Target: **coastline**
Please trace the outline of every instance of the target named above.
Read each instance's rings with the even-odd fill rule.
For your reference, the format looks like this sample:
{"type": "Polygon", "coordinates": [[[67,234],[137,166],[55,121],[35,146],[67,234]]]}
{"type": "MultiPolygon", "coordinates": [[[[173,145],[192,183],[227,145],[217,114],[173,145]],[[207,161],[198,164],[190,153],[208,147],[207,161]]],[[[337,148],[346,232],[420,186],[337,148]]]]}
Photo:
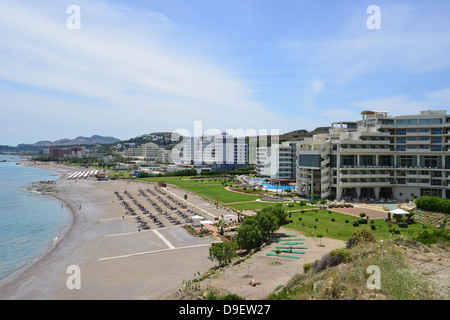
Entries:
{"type": "MultiPolygon", "coordinates": [[[[181,292],[184,280],[191,280],[208,271],[216,265],[208,259],[208,252],[212,242],[218,241],[215,237],[192,237],[179,225],[166,225],[165,227],[139,231],[134,217],[124,215],[124,209],[114,192],[118,191],[123,195],[125,190],[141,203],[146,204],[138,189],[146,190],[155,188],[156,184],[142,181],[125,181],[121,180],[101,181],[90,179],[68,180],[64,175],[55,181],[58,193],[49,194],[63,203],[71,210],[72,221],[55,245],[42,257],[0,286],[0,299],[7,300],[142,300],[174,300],[183,299],[181,292]],[[81,290],[70,290],[67,285],[70,275],[67,270],[72,265],[78,266],[81,271],[81,290]]],[[[302,268],[303,263],[312,262],[333,248],[341,248],[344,242],[332,239],[321,239],[328,242],[325,248],[318,246],[318,239],[303,236],[309,249],[307,254],[300,260],[285,261],[282,265],[273,264],[273,259],[265,255],[274,244],[257,253],[243,265],[230,268],[219,276],[206,280],[203,285],[218,286],[249,299],[263,299],[279,285],[283,285],[302,268]],[[247,271],[251,264],[251,274],[264,285],[255,287],[248,285],[247,271]],[[274,272],[279,276],[273,277],[274,272]]],[[[224,209],[217,209],[209,202],[198,196],[190,196],[189,207],[195,207],[206,217],[230,213],[224,209]]],[[[164,192],[180,199],[184,196],[185,190],[169,187],[164,192]]],[[[78,170],[74,168],[53,167],[49,165],[37,165],[38,169],[46,167],[51,171],[78,170]]]]}
{"type": "MultiPolygon", "coordinates": [[[[65,299],[69,300],[110,299],[164,299],[178,290],[182,285],[183,280],[192,278],[195,273],[208,271],[214,265],[208,259],[208,247],[215,238],[192,238],[180,227],[168,227],[152,232],[137,232],[135,219],[122,219],[123,209],[115,200],[114,190],[137,190],[141,185],[150,186],[146,183],[136,183],[130,184],[125,181],[115,181],[101,182],[91,179],[83,179],[76,182],[62,177],[55,181],[58,193],[45,193],[63,203],[71,212],[71,221],[45,255],[2,279],[0,286],[0,300],[54,300],[65,299]],[[69,290],[66,282],[71,274],[67,274],[68,267],[76,264],[81,270],[82,290],[69,290]],[[169,249],[160,238],[168,239],[176,250],[169,249]]],[[[60,167],[37,165],[38,168],[45,168],[52,171],[66,171],[60,167]]]]}
{"type": "MultiPolygon", "coordinates": [[[[53,192],[48,192],[44,193],[37,191],[33,190],[33,182],[32,184],[23,189],[23,191],[28,192],[33,192],[38,194],[39,196],[50,197],[62,203],[69,212],[69,220],[56,236],[56,242],[54,239],[49,241],[47,249],[39,256],[25,265],[14,271],[8,274],[0,280],[0,288],[6,285],[15,281],[19,278],[35,265],[48,256],[58,245],[63,238],[69,233],[73,226],[75,222],[76,218],[75,212],[73,207],[69,204],[62,198],[58,196],[53,192]]],[[[36,166],[34,166],[28,162],[29,158],[25,156],[23,156],[26,160],[16,161],[22,165],[29,167],[36,168],[36,166]]],[[[63,173],[65,172],[57,169],[58,168],[51,166],[40,167],[38,168],[50,171],[63,173]]],[[[61,179],[61,176],[59,179],[52,181],[55,183],[61,179]]]]}

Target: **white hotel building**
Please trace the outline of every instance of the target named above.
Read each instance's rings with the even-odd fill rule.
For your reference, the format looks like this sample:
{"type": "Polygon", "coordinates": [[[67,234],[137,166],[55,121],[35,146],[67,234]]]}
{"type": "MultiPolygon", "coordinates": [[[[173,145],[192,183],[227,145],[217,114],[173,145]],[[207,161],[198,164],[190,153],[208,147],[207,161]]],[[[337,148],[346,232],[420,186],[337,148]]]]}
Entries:
{"type": "MultiPolygon", "coordinates": [[[[209,165],[212,171],[229,171],[248,167],[248,156],[249,148],[248,143],[245,137],[235,137],[225,132],[214,134],[205,134],[197,137],[185,137],[176,150],[172,150],[179,156],[175,162],[179,164],[198,165],[209,165]]],[[[171,158],[175,161],[175,156],[171,158]]]]}
{"type": "Polygon", "coordinates": [[[303,196],[317,194],[323,198],[344,199],[389,199],[404,200],[419,196],[428,195],[450,198],[450,117],[445,110],[426,110],[417,115],[391,116],[385,111],[362,111],[362,120],[338,122],[333,123],[328,134],[318,134],[297,143],[297,180],[298,192],[303,196]]]}

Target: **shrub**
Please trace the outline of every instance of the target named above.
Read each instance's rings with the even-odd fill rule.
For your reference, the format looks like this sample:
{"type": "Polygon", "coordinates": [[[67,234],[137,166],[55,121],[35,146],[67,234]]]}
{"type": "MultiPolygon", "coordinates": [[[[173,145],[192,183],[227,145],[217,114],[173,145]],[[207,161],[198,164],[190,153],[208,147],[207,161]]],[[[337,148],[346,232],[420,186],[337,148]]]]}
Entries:
{"type": "Polygon", "coordinates": [[[349,223],[349,220],[345,220],[345,223],[349,223]]]}
{"type": "Polygon", "coordinates": [[[358,222],[360,224],[367,224],[368,223],[366,219],[359,219],[358,222]]]}
{"type": "Polygon", "coordinates": [[[221,300],[244,300],[246,299],[236,294],[229,294],[221,298],[219,299],[221,300]]]}
{"type": "Polygon", "coordinates": [[[333,222],[335,222],[335,219],[333,218],[330,220],[333,222]]]}
{"type": "Polygon", "coordinates": [[[360,243],[369,242],[375,242],[375,238],[373,234],[369,231],[365,229],[361,229],[353,233],[349,240],[347,244],[347,248],[351,248],[356,245],[360,243]]]}
{"type": "Polygon", "coordinates": [[[400,228],[408,228],[408,224],[404,222],[403,223],[399,223],[398,226],[400,228]]]}
{"type": "Polygon", "coordinates": [[[364,218],[366,215],[366,213],[363,212],[358,215],[362,218],[364,218]]]}
{"type": "Polygon", "coordinates": [[[359,225],[359,224],[356,220],[354,223],[353,221],[353,226],[358,227],[359,225]]]}
{"type": "Polygon", "coordinates": [[[450,241],[450,236],[449,231],[444,229],[439,229],[441,230],[434,230],[431,234],[426,231],[422,232],[416,239],[422,243],[425,244],[433,244],[439,242],[439,241],[448,242],[450,241]]]}
{"type": "Polygon", "coordinates": [[[312,265],[311,269],[313,273],[317,273],[322,271],[330,267],[335,266],[339,264],[343,261],[340,255],[333,255],[330,253],[326,253],[320,260],[316,260],[312,265]]]}
{"type": "Polygon", "coordinates": [[[304,273],[306,273],[310,272],[312,267],[312,263],[305,263],[303,266],[304,273]]]}
{"type": "Polygon", "coordinates": [[[446,199],[437,197],[427,196],[421,196],[415,200],[415,203],[418,209],[426,210],[431,211],[437,211],[445,213],[450,213],[450,199],[446,199]]]}
{"type": "Polygon", "coordinates": [[[330,253],[334,258],[334,256],[338,256],[342,261],[343,262],[347,263],[351,261],[352,259],[351,251],[350,250],[345,248],[340,248],[342,249],[336,249],[331,251],[330,253]]]}

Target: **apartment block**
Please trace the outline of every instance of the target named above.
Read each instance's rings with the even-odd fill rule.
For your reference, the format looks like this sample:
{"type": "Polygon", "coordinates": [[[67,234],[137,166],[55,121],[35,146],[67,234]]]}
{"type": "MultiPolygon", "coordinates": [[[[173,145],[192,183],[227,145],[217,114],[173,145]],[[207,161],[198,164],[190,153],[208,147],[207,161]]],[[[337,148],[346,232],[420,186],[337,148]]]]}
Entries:
{"type": "Polygon", "coordinates": [[[162,148],[154,143],[150,142],[141,145],[137,147],[127,149],[121,152],[121,155],[124,157],[142,160],[158,162],[171,162],[170,151],[162,148]]]}
{"type": "Polygon", "coordinates": [[[387,111],[362,111],[362,120],[334,122],[328,134],[318,134],[299,142],[297,150],[297,184],[299,194],[303,196],[318,194],[323,198],[348,199],[382,199],[403,200],[426,195],[450,198],[450,117],[445,110],[425,110],[416,115],[390,116],[387,111]]]}
{"type": "Polygon", "coordinates": [[[196,137],[185,138],[182,144],[182,155],[180,155],[180,164],[210,165],[211,170],[224,171],[234,170],[240,168],[248,167],[248,144],[245,137],[234,137],[225,132],[219,133],[221,134],[204,135],[196,137]]]}
{"type": "Polygon", "coordinates": [[[86,154],[86,148],[83,146],[73,146],[75,147],[65,148],[50,148],[48,149],[48,153],[50,157],[65,158],[83,158],[86,154]]]}
{"type": "Polygon", "coordinates": [[[297,148],[298,141],[287,141],[280,144],[275,144],[268,147],[258,147],[256,150],[256,167],[257,175],[261,177],[266,177],[271,179],[284,180],[287,182],[294,182],[296,179],[296,170],[297,148]]]}

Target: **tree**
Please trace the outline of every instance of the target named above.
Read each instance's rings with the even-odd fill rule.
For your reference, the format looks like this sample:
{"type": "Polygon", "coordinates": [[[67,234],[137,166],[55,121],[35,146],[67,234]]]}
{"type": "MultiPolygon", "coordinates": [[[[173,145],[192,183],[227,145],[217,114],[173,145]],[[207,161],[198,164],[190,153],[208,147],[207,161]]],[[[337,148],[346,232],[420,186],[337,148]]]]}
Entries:
{"type": "Polygon", "coordinates": [[[273,212],[269,211],[265,210],[267,211],[262,211],[257,214],[254,218],[263,239],[267,239],[270,234],[271,234],[279,228],[277,218],[273,212]]]}
{"type": "Polygon", "coordinates": [[[219,266],[223,266],[227,263],[231,262],[232,259],[237,255],[236,252],[236,246],[234,243],[226,241],[227,242],[216,243],[212,246],[209,249],[209,256],[208,258],[212,261],[217,261],[219,265],[219,266]]]}
{"type": "Polygon", "coordinates": [[[215,225],[219,228],[220,228],[220,235],[223,235],[224,233],[224,232],[223,228],[227,226],[228,226],[228,222],[223,220],[219,220],[215,225]]]}
{"type": "Polygon", "coordinates": [[[321,247],[322,246],[321,241],[322,236],[323,238],[323,234],[317,234],[317,238],[318,237],[320,241],[319,246],[321,247]]]}
{"type": "Polygon", "coordinates": [[[279,260],[279,255],[281,254],[281,250],[278,249],[274,251],[277,256],[277,264],[279,260]]]}
{"type": "MultiPolygon", "coordinates": [[[[260,242],[262,237],[260,232],[256,224],[250,223],[246,223],[248,224],[243,224],[235,231],[237,232],[236,239],[237,244],[248,251],[253,248],[257,246],[260,242]]],[[[244,221],[248,219],[248,217],[247,217],[244,221]]]]}
{"type": "Polygon", "coordinates": [[[268,207],[261,210],[258,214],[262,212],[271,212],[276,218],[277,223],[278,227],[279,227],[285,224],[286,219],[288,215],[288,213],[283,209],[281,205],[277,205],[273,207],[268,207]]]}

